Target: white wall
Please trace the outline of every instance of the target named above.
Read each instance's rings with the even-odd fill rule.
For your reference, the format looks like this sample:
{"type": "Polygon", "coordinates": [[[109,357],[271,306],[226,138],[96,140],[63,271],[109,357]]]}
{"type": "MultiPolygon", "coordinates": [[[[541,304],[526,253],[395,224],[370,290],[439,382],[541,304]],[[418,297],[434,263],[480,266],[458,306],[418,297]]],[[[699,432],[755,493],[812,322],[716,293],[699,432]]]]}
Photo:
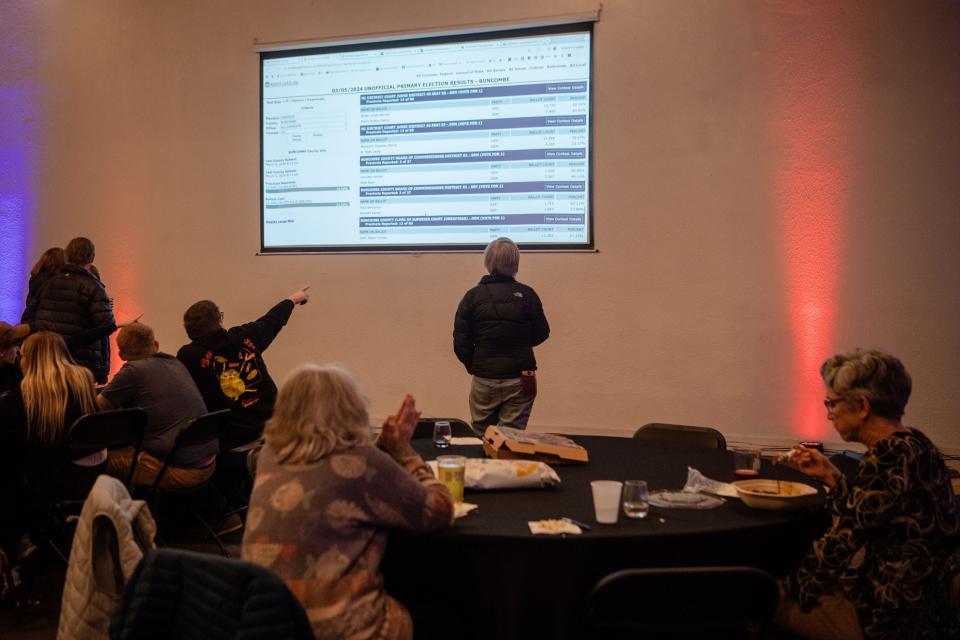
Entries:
{"type": "MultiPolygon", "coordinates": [[[[715,425],[734,439],[794,439],[812,427],[799,408],[820,402],[816,367],[796,371],[797,350],[812,349],[816,359],[858,345],[883,347],[901,356],[913,374],[916,389],[906,418],[946,449],[959,447],[960,299],[957,294],[960,184],[960,4],[948,2],[818,2],[606,0],[596,34],[594,205],[597,254],[525,254],[519,276],[541,294],[554,334],[538,351],[541,393],[530,424],[543,431],[626,433],[651,420],[715,425]],[[804,254],[804,235],[786,237],[784,213],[826,193],[833,208],[822,232],[833,245],[824,293],[833,295],[831,331],[825,341],[797,347],[788,310],[788,250],[804,254]],[[818,178],[800,146],[835,172],[818,178]],[[837,114],[837,128],[820,113],[804,142],[811,110],[837,114]]],[[[141,312],[170,352],[186,341],[179,319],[190,302],[209,297],[221,304],[228,323],[251,320],[298,286],[311,283],[313,293],[266,355],[278,382],[300,362],[338,360],[353,370],[373,401],[373,414],[384,415],[410,390],[426,414],[466,416],[469,378],[451,352],[452,316],[461,294],[483,274],[479,254],[258,256],[258,61],[253,42],[434,28],[496,19],[513,20],[596,9],[588,0],[487,0],[483,2],[365,0],[349,3],[296,0],[105,0],[0,2],[0,21],[13,4],[36,18],[13,25],[37,62],[38,192],[31,256],[82,233],[97,242],[98,262],[121,318],[141,312]]],[[[814,424],[821,437],[832,439],[821,408],[814,424]]],[[[807,275],[815,294],[821,274],[807,275]]]]}

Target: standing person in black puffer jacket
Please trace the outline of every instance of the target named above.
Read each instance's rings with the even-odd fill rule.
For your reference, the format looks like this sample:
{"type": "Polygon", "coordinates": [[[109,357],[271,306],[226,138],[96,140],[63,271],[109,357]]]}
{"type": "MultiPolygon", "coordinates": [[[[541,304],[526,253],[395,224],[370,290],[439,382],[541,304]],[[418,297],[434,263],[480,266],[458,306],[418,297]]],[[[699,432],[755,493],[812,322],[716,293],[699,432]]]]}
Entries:
{"type": "MultiPolygon", "coordinates": [[[[33,331],[51,331],[68,338],[73,335],[99,327],[116,326],[111,303],[103,285],[91,270],[95,254],[94,244],[88,238],[78,237],[71,240],[65,250],[67,263],[58,274],[45,283],[35,298],[30,301],[23,315],[23,321],[31,325],[33,331]]],[[[71,345],[70,352],[76,362],[90,370],[94,375],[96,382],[102,384],[106,382],[110,367],[109,339],[98,339],[86,344],[71,345]]]]}
{"type": "Polygon", "coordinates": [[[489,274],[465,294],[457,309],[454,324],[454,351],[473,378],[469,401],[474,430],[481,434],[489,425],[502,425],[522,429],[526,427],[536,394],[535,371],[537,367],[533,349],[549,337],[549,327],[539,298],[532,288],[515,280],[519,265],[519,248],[510,238],[502,237],[490,242],[484,253],[484,264],[489,274]]]}

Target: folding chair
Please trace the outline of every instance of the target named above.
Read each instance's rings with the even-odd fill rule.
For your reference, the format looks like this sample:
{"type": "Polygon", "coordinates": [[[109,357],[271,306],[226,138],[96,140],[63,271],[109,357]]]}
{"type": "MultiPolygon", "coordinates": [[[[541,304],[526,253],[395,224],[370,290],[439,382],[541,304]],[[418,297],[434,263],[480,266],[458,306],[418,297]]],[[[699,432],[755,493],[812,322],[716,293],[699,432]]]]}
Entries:
{"type": "Polygon", "coordinates": [[[668,445],[712,448],[726,450],[726,441],[722,433],[714,428],[706,427],[658,423],[649,423],[642,426],[635,432],[634,439],[668,445]]]}
{"type": "MultiPolygon", "coordinates": [[[[66,448],[73,452],[123,449],[121,448],[134,448],[134,456],[124,484],[130,490],[139,452],[142,446],[143,434],[147,419],[146,412],[140,408],[127,408],[86,414],[77,419],[68,429],[65,439],[66,448]]],[[[60,543],[69,549],[73,533],[72,529],[83,505],[84,500],[61,500],[46,505],[50,517],[59,532],[60,543]]],[[[51,535],[48,539],[49,544],[64,562],[68,562],[66,555],[51,535]]]]}
{"type": "Polygon", "coordinates": [[[734,639],[761,638],[773,615],[779,598],[777,582],[766,572],[753,567],[733,566],[727,567],[652,568],[618,571],[603,578],[594,587],[588,597],[588,616],[591,627],[591,638],[611,640],[625,638],[687,638],[734,639]]]}
{"type": "MultiPolygon", "coordinates": [[[[195,495],[211,490],[212,474],[200,483],[190,487],[165,487],[161,485],[170,467],[170,462],[178,451],[195,446],[201,446],[218,440],[231,412],[226,409],[203,415],[193,419],[178,435],[170,452],[166,457],[153,483],[147,490],[150,495],[151,510],[158,523],[158,530],[161,516],[160,501],[166,495],[195,495]]],[[[215,541],[224,556],[229,557],[223,541],[214,529],[191,503],[188,508],[190,514],[215,541]]],[[[215,466],[217,462],[211,461],[210,466],[215,466]]]]}
{"type": "Polygon", "coordinates": [[[135,453],[124,483],[127,490],[131,490],[133,478],[142,444],[144,430],[147,423],[147,413],[141,408],[126,408],[87,414],[77,419],[67,432],[66,443],[71,450],[77,451],[103,449],[113,450],[125,448],[133,448],[135,453]]]}

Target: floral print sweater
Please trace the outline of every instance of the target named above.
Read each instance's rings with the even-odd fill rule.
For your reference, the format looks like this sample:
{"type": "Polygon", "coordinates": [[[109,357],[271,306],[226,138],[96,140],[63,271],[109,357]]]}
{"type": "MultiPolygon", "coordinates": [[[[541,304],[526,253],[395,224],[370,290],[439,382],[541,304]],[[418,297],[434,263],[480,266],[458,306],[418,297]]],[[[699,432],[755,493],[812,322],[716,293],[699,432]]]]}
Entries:
{"type": "Polygon", "coordinates": [[[862,632],[866,638],[908,638],[934,636],[937,630],[928,628],[933,620],[930,609],[935,602],[940,569],[958,543],[958,508],[944,463],[937,449],[925,435],[914,429],[905,429],[884,439],[868,450],[859,467],[857,481],[851,485],[842,477],[828,498],[828,507],[833,513],[833,525],[813,546],[794,575],[788,581],[788,590],[807,612],[817,605],[818,595],[837,587],[840,577],[857,551],[863,546],[865,554],[849,596],[856,607],[862,632]]]}
{"type": "Polygon", "coordinates": [[[417,453],[407,445],[389,455],[374,446],[362,446],[334,452],[311,464],[278,464],[269,447],[263,450],[251,499],[242,548],[243,558],[271,569],[282,578],[304,606],[317,638],[378,638],[385,633],[386,596],[379,567],[386,546],[388,530],[427,531],[445,527],[453,520],[453,503],[449,492],[434,476],[417,453]]]}

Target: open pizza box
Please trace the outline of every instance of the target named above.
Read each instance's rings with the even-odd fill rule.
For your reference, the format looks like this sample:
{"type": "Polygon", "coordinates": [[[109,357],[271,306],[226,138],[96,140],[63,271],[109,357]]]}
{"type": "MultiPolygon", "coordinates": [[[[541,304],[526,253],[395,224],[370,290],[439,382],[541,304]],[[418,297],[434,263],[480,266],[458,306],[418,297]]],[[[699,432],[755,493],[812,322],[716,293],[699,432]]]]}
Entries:
{"type": "Polygon", "coordinates": [[[541,433],[534,433],[503,426],[489,426],[483,435],[483,446],[488,457],[496,459],[525,459],[541,461],[549,464],[580,463],[588,463],[588,454],[586,449],[565,436],[541,433]]]}

